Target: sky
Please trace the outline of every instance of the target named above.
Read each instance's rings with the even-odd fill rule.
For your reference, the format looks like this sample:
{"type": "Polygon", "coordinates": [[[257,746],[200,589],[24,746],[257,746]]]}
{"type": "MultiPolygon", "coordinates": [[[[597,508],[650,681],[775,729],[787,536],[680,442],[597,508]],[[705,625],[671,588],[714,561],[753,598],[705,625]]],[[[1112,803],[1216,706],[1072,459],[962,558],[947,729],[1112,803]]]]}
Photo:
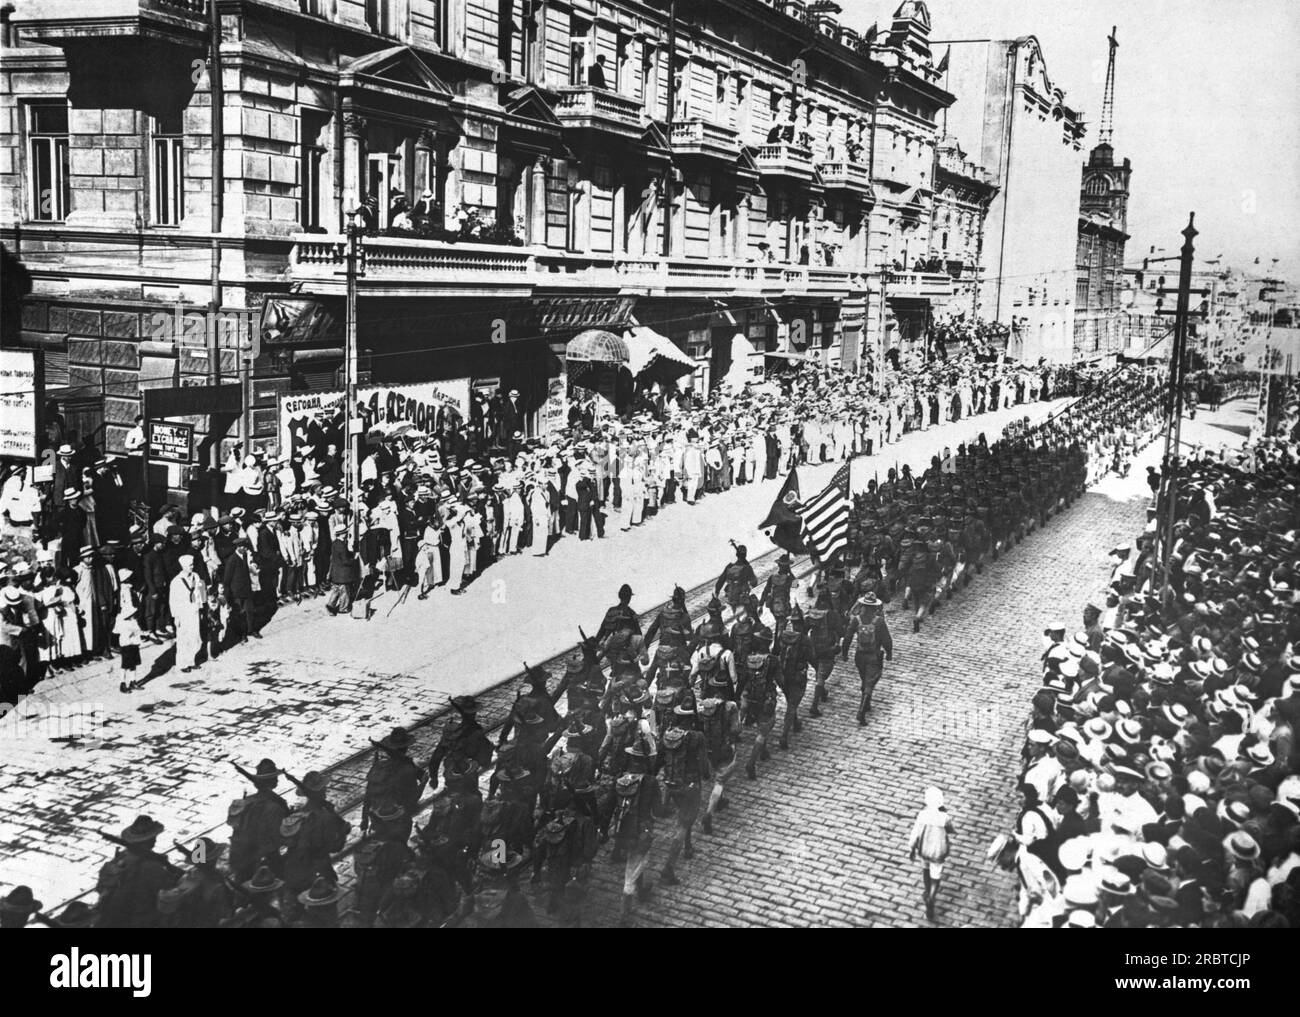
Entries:
{"type": "MultiPolygon", "coordinates": [[[[1065,91],[1067,104],[1082,111],[1089,126],[1083,158],[1095,142],[1101,111],[1110,30],[1115,25],[1118,39],[1113,140],[1116,159],[1130,158],[1133,166],[1126,259],[1130,264],[1153,245],[1176,252],[1190,211],[1196,211],[1197,260],[1222,254],[1231,267],[1253,270],[1256,256],[1265,269],[1275,257],[1279,275],[1300,283],[1300,26],[1300,3],[1295,0],[930,0],[932,40],[1039,38],[1049,78],[1065,91]]],[[[841,22],[863,32],[874,20],[885,32],[901,0],[842,0],[841,22]]]]}

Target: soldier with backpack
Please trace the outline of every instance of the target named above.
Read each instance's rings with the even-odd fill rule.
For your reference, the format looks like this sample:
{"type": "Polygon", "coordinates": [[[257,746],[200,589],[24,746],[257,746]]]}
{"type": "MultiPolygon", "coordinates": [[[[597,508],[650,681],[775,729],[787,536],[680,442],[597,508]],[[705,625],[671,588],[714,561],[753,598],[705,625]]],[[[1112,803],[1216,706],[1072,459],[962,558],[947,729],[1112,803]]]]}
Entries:
{"type": "Polygon", "coordinates": [[[158,891],[158,905],[161,918],[160,925],[165,928],[218,928],[233,915],[233,902],[230,890],[217,866],[218,861],[225,850],[225,845],[213,841],[205,837],[198,840],[193,848],[186,850],[195,863],[173,887],[158,891]]]}
{"type": "Polygon", "coordinates": [[[679,881],[675,871],[675,864],[679,855],[689,860],[693,855],[691,830],[700,810],[703,784],[712,776],[705,737],[696,727],[696,707],[693,697],[675,705],[669,721],[670,726],[661,739],[661,775],[667,795],[676,807],[676,826],[661,877],[665,885],[676,885],[679,881]]]}
{"type": "Polygon", "coordinates": [[[410,818],[402,807],[393,800],[380,801],[370,815],[374,838],[363,843],[355,852],[356,890],[356,906],[359,926],[368,928],[373,926],[382,901],[393,882],[414,859],[406,843],[411,825],[410,818]]]}
{"type": "Polygon", "coordinates": [[[482,838],[481,825],[483,801],[478,782],[479,769],[474,761],[461,761],[448,767],[446,792],[435,799],[430,809],[430,820],[419,832],[419,845],[434,867],[444,870],[468,893],[472,886],[472,860],[477,857],[482,838]]]}
{"type": "Polygon", "coordinates": [[[330,857],[344,847],[351,825],[339,816],[327,799],[328,782],[323,774],[314,771],[304,775],[297,793],[305,799],[305,804],[282,821],[280,831],[283,844],[283,875],[285,882],[287,913],[296,914],[302,896],[312,889],[318,878],[324,875],[331,883],[338,880],[330,857]]]}
{"type": "Polygon", "coordinates": [[[177,879],[177,871],[153,851],[157,836],[163,832],[163,825],[142,814],[121,832],[118,839],[125,844],[111,860],[101,867],[97,887],[98,894],[99,926],[105,928],[153,928],[159,924],[158,893],[173,886],[177,879]]]}
{"type": "Polygon", "coordinates": [[[652,754],[639,744],[626,748],[630,769],[617,779],[615,786],[617,798],[612,823],[615,846],[614,859],[625,861],[623,892],[619,925],[631,928],[634,898],[643,903],[649,900],[651,890],[644,882],[644,872],[654,838],[655,818],[663,803],[662,783],[649,771],[652,754]]]}
{"type": "Polygon", "coordinates": [[[405,829],[400,833],[403,841],[410,836],[412,817],[417,808],[426,779],[419,767],[406,753],[414,739],[404,727],[397,727],[381,741],[372,743],[376,750],[367,776],[361,823],[361,832],[366,833],[376,812],[392,805],[401,810],[405,818],[405,829]]]}
{"type": "Polygon", "coordinates": [[[883,672],[883,660],[892,660],[892,639],[888,627],[880,613],[881,603],[873,594],[867,594],[859,599],[857,609],[850,620],[841,644],[841,659],[847,659],[849,649],[857,638],[855,661],[861,680],[861,696],[857,719],[860,726],[865,725],[865,713],[872,709],[872,694],[883,672]]]}
{"type": "Polygon", "coordinates": [[[700,720],[710,767],[713,777],[713,784],[702,821],[702,829],[706,835],[712,835],[712,816],[728,804],[724,796],[726,782],[734,771],[738,760],[737,748],[742,728],[739,705],[734,698],[734,687],[729,680],[718,675],[702,691],[704,698],[699,701],[700,720]]]}
{"type": "Polygon", "coordinates": [[[771,760],[766,741],[774,726],[780,675],[779,660],[770,651],[770,644],[764,637],[756,635],[751,647],[751,651],[737,669],[739,676],[738,689],[741,699],[741,712],[745,726],[756,728],[755,738],[745,770],[748,779],[757,779],[756,765],[759,760],[771,760]]]}
{"type": "Polygon", "coordinates": [[[796,604],[791,613],[788,627],[778,635],[776,649],[781,673],[781,688],[786,704],[783,727],[778,743],[780,750],[788,750],[791,732],[797,733],[803,728],[798,716],[799,706],[805,694],[808,681],[808,668],[815,664],[815,654],[806,632],[805,621],[801,609],[796,604]]]}
{"type": "Polygon", "coordinates": [[[830,699],[827,684],[832,673],[835,659],[846,625],[843,616],[832,607],[829,594],[823,591],[807,614],[808,636],[812,648],[815,673],[814,700],[809,712],[810,717],[821,717],[820,704],[830,699]]]}
{"type": "Polygon", "coordinates": [[[559,812],[539,830],[534,848],[534,883],[545,869],[548,888],[546,911],[550,914],[558,913],[563,927],[581,927],[581,910],[590,877],[590,865],[597,852],[599,844],[597,829],[592,817],[575,805],[559,812]]]}
{"type": "Polygon", "coordinates": [[[279,873],[281,866],[279,852],[281,823],[290,814],[291,808],[274,789],[278,782],[279,769],[271,759],[263,758],[250,778],[256,789],[255,793],[237,800],[229,806],[227,822],[231,829],[229,862],[233,878],[242,883],[250,879],[262,865],[268,865],[273,873],[279,873]]]}

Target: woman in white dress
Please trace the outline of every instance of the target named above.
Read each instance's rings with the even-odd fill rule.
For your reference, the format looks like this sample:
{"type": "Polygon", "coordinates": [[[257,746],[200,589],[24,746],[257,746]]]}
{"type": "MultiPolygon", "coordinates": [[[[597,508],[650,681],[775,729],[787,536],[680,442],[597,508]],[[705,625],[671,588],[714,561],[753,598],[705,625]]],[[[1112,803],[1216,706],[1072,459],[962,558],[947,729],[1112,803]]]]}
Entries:
{"type": "Polygon", "coordinates": [[[466,571],[469,566],[469,549],[464,517],[465,509],[459,502],[455,502],[447,509],[446,524],[450,540],[449,545],[448,581],[452,588],[452,593],[456,595],[462,594],[466,571]]]}
{"type": "Polygon", "coordinates": [[[446,578],[443,574],[441,553],[443,524],[440,516],[434,513],[426,522],[421,534],[416,555],[416,569],[421,583],[418,599],[426,599],[432,589],[442,584],[446,578]]]}

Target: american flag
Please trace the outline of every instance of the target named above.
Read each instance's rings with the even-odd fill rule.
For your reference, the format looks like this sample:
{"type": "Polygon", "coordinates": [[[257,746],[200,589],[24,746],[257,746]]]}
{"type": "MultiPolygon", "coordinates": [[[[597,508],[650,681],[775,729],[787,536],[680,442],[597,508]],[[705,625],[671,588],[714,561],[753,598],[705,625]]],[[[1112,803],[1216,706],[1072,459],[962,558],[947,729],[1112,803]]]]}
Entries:
{"type": "Polygon", "coordinates": [[[849,495],[850,466],[846,462],[836,473],[827,487],[819,494],[801,507],[800,512],[805,542],[817,561],[826,561],[847,544],[847,528],[850,504],[849,495]]]}

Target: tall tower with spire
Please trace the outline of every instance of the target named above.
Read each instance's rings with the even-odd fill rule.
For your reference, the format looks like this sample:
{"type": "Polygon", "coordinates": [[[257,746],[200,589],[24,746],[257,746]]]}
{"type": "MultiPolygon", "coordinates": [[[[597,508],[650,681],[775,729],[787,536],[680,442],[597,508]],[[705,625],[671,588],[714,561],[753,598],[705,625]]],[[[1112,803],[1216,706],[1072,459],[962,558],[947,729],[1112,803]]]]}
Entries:
{"type": "Polygon", "coordinates": [[[1116,28],[1112,28],[1112,32],[1108,39],[1109,55],[1098,141],[1083,169],[1080,211],[1083,216],[1097,216],[1107,220],[1122,232],[1126,232],[1131,165],[1127,157],[1118,166],[1114,160],[1113,129],[1114,89],[1117,48],[1116,28]]]}

